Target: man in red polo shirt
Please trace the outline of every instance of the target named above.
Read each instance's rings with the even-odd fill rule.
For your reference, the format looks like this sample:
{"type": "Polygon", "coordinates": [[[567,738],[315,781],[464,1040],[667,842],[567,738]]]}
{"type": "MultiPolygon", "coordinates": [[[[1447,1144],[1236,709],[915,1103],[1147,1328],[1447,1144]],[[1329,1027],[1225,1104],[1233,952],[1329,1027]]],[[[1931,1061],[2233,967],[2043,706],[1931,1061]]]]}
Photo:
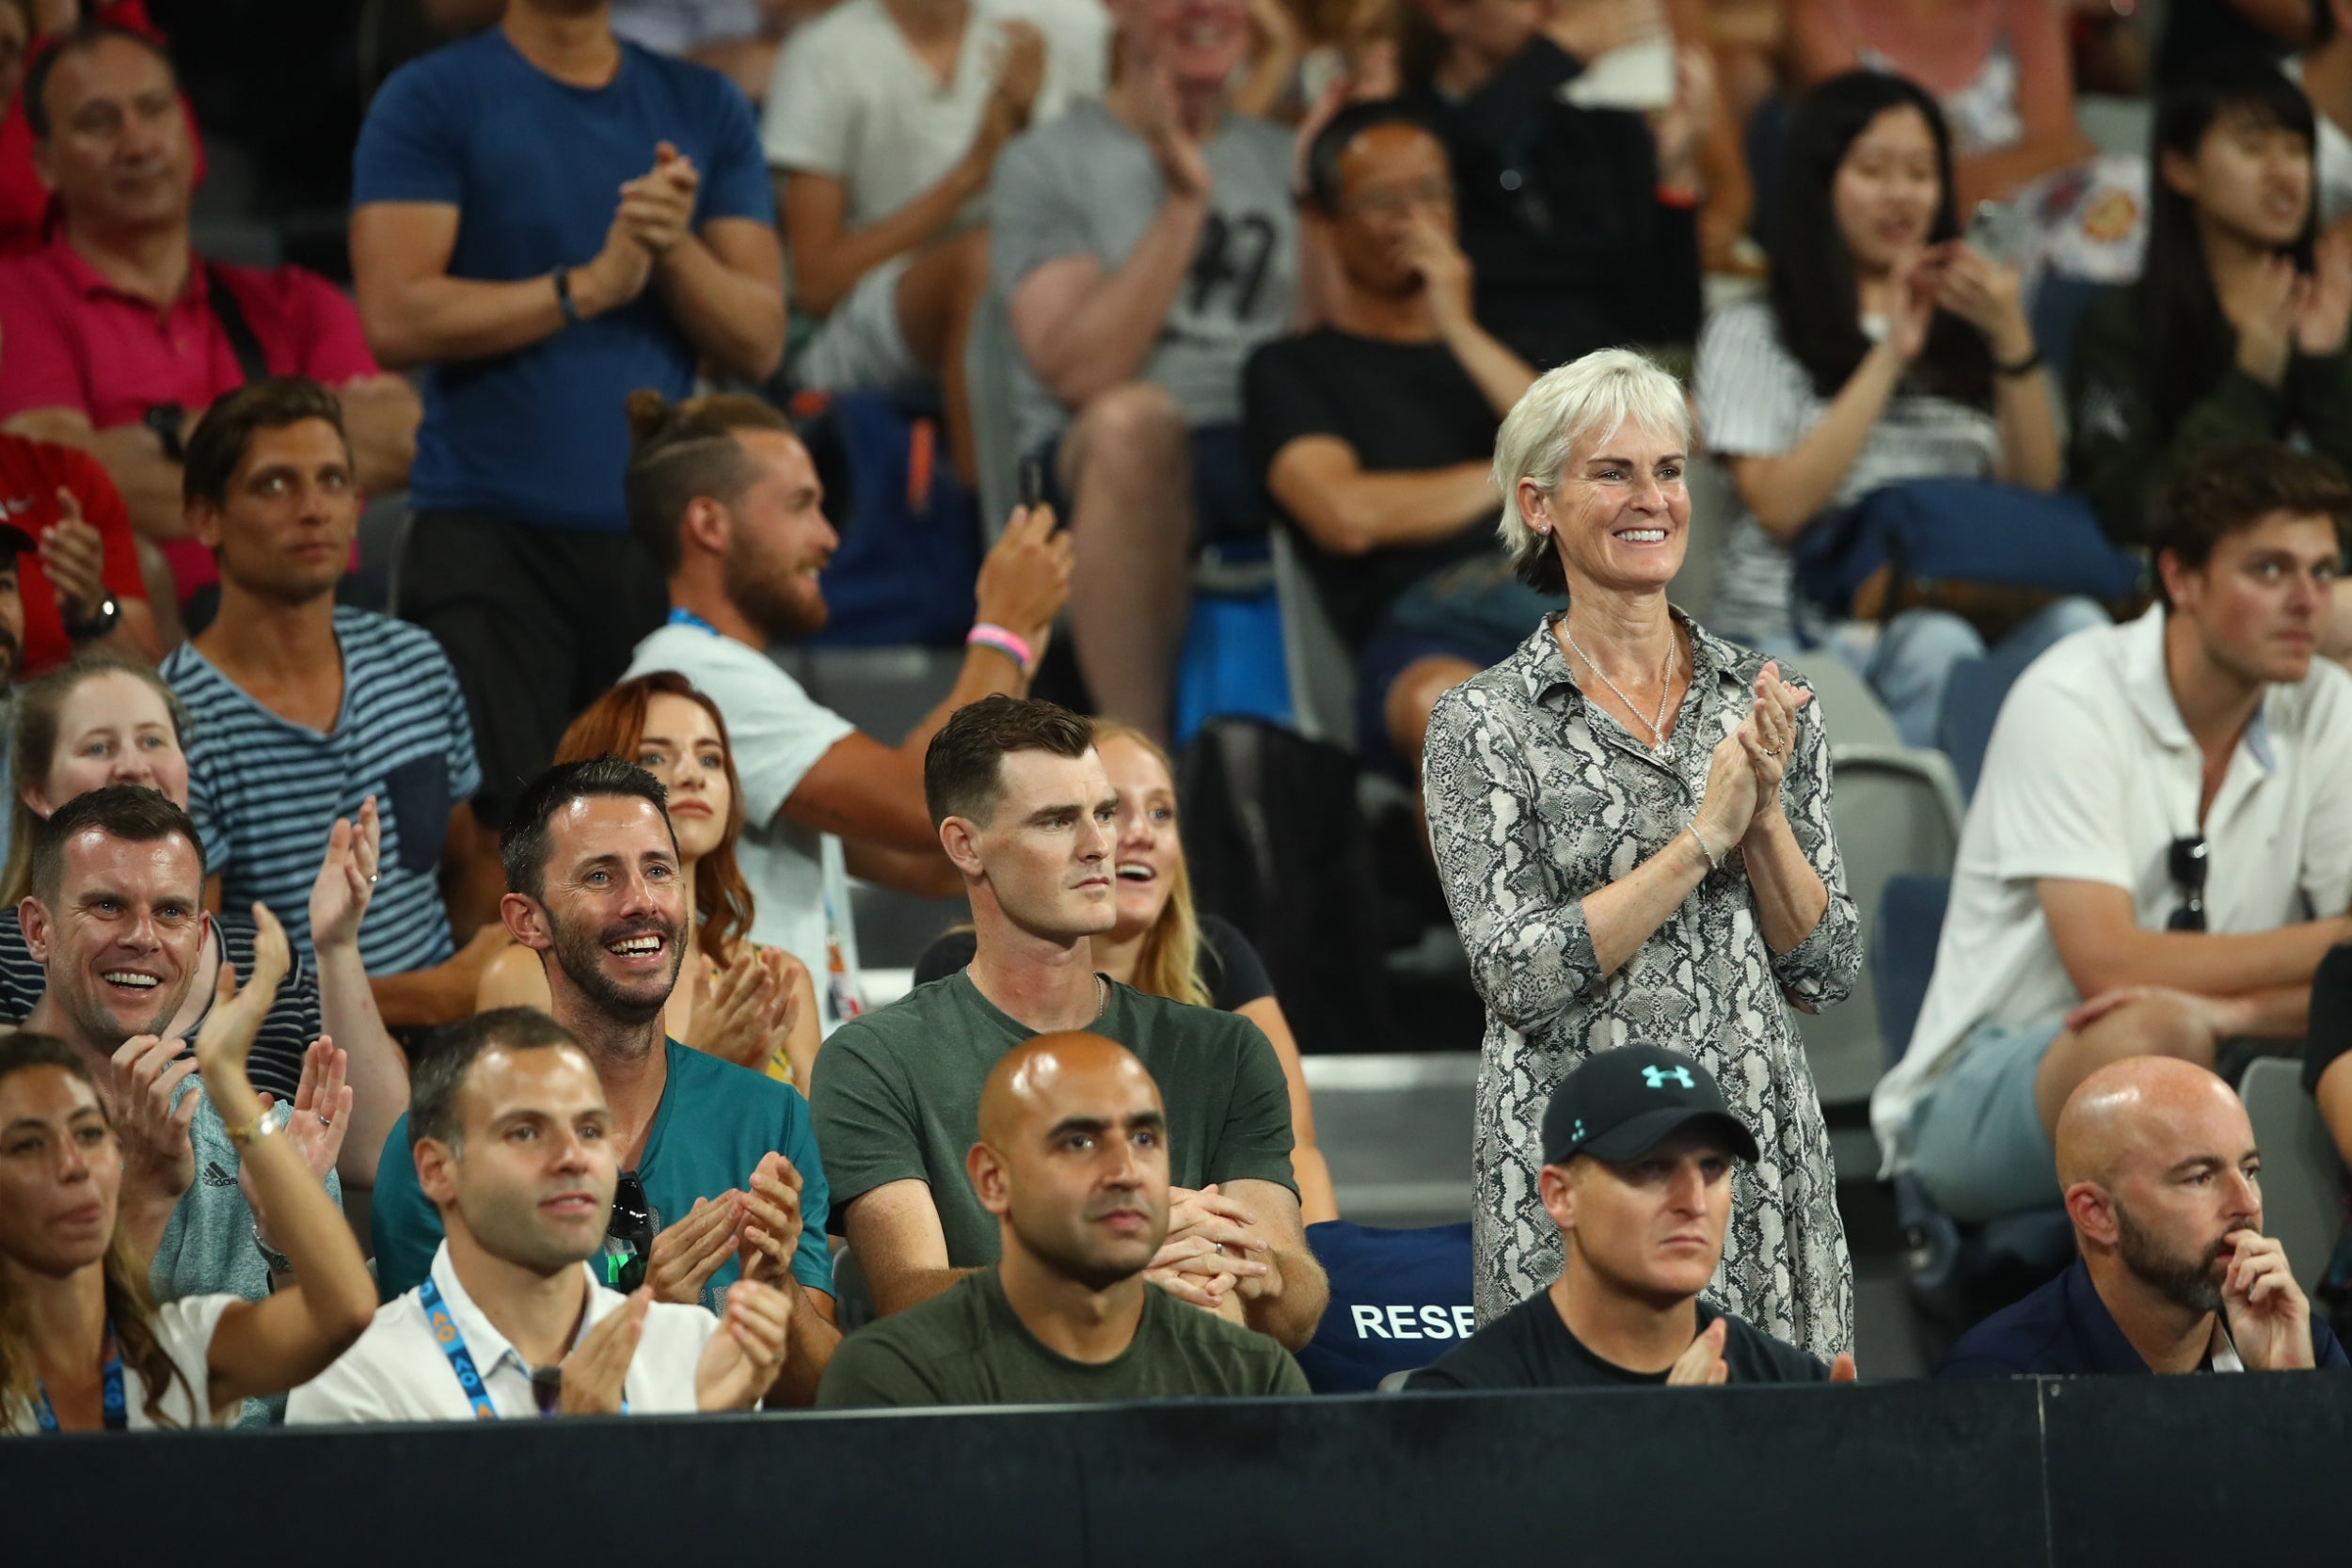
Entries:
{"type": "Polygon", "coordinates": [[[202,261],[188,239],[195,153],[170,63],[153,39],[100,22],[77,26],[32,67],[23,91],[40,171],[64,213],[60,230],[38,252],[0,263],[0,420],[8,430],[87,449],[110,475],[139,534],[162,544],[183,596],[215,577],[209,555],[187,538],[182,505],[182,437],[214,399],[263,373],[306,375],[339,389],[363,489],[404,486],[421,408],[406,381],[383,374],[368,351],[355,307],[326,279],[291,266],[265,272],[202,261]]]}

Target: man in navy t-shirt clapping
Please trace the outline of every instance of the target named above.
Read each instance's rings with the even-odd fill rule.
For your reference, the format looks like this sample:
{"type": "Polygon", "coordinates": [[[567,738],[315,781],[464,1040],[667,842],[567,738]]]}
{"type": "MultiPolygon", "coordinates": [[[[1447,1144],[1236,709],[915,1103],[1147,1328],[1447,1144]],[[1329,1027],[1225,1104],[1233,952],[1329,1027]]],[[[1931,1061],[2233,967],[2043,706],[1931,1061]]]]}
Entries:
{"type": "Polygon", "coordinates": [[[358,304],[371,346],[389,368],[427,367],[423,418],[410,480],[417,517],[401,567],[398,610],[439,638],[463,680],[485,778],[475,815],[495,834],[521,782],[541,772],[571,714],[612,682],[666,610],[662,581],[627,529],[621,483],[629,445],[623,403],[639,387],[687,396],[700,362],[757,381],[780,361],[786,321],[772,197],[750,105],[719,72],[616,40],[604,0],[510,0],[500,26],[405,66],[375,97],[357,148],[351,246],[358,304]]]}

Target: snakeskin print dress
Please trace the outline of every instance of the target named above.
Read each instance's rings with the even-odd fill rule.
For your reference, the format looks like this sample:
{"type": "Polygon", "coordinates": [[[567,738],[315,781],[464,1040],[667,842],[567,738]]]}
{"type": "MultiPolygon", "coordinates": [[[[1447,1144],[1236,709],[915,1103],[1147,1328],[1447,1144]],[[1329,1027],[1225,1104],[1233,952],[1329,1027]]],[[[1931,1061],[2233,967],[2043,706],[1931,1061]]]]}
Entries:
{"type": "Polygon", "coordinates": [[[1703,793],[1712,747],[1745,719],[1763,656],[1711,636],[1675,612],[1691,632],[1693,676],[1667,742],[1655,753],[1581,693],[1548,620],[1505,660],[1446,694],[1436,706],[1423,754],[1426,808],[1441,881],[1488,1015],[1476,1101],[1473,1234],[1476,1309],[1483,1324],[1550,1283],[1561,1269],[1561,1236],[1538,1198],[1539,1122],[1558,1080],[1592,1053],[1636,1041],[1678,1049],[1704,1062],[1760,1144],[1761,1162],[1737,1166],[1724,1259],[1708,1293],[1726,1310],[1825,1360],[1852,1347],[1852,1282],[1826,1127],[1785,993],[1819,1010],[1844,998],[1862,961],[1862,939],[1831,827],[1828,744],[1818,705],[1805,705],[1783,784],[1785,816],[1829,894],[1824,916],[1799,946],[1776,957],[1766,948],[1737,848],[1621,967],[1602,976],[1581,901],[1656,854],[1689,823],[1703,793]]]}

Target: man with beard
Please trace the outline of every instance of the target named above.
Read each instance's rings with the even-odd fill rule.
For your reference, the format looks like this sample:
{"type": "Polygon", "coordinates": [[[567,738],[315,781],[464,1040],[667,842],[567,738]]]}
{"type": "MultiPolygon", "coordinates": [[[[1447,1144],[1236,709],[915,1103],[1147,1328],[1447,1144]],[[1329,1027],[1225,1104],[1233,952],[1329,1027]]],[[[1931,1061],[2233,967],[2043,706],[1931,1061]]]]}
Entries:
{"type": "Polygon", "coordinates": [[[1144,1276],[1168,1227],[1170,1173],[1166,1117],[1157,1086],[1136,1055],[1102,1036],[1081,1031],[1038,1036],[1004,1053],[989,1073],[979,1098],[978,1132],[966,1162],[971,1184],[1000,1229],[1000,1259],[911,1309],[879,1321],[846,1341],[824,1380],[818,1402],[826,1407],[1034,1403],[1309,1393],[1305,1378],[1289,1353],[1263,1336],[1184,1306],[1144,1276]]]}
{"type": "MultiPolygon", "coordinates": [[[[196,1062],[182,1040],[157,1037],[182,1007],[199,962],[206,918],[200,903],[206,866],[197,831],[187,816],[157,791],[134,785],[110,785],[79,795],[33,825],[29,895],[17,911],[30,955],[43,967],[44,990],[24,1027],[65,1039],[84,1054],[104,1097],[124,1160],[119,1223],[136,1250],[152,1260],[151,1282],[158,1300],[224,1292],[257,1301],[291,1277],[291,1268],[240,1184],[240,1163],[227,1128],[195,1081],[196,1062]]],[[[302,1087],[282,1125],[313,1171],[341,1201],[333,1171],[352,1106],[341,1050],[314,1043],[302,1087]]]]}
{"type": "Polygon", "coordinates": [[[895,746],[877,741],[818,703],[765,655],[768,646],[821,629],[828,614],[818,578],[839,542],[821,509],[824,494],[809,453],[782,415],[755,398],[720,394],[673,404],[642,391],[628,404],[635,443],[625,482],[630,525],[669,578],[670,622],[639,644],[624,679],[664,669],[684,674],[722,708],[742,784],[745,829],[735,852],[755,898],[752,941],[793,953],[818,976],[822,1026],[827,1032],[862,1011],[848,884],[850,876],[930,897],[959,895],[962,882],[941,850],[924,800],[923,760],[930,739],[955,710],[989,694],[1024,695],[1070,586],[1071,548],[1047,510],[1017,511],[977,574],[977,614],[961,673],[950,693],[895,746]]]}
{"type": "Polygon", "coordinates": [[[1938,1370],[1939,1377],[2347,1369],[2345,1351],[2324,1321],[2313,1319],[2278,1241],[2262,1234],[2261,1159],[2244,1106],[2225,1083],[2206,1069],[2175,1059],[2144,1055],[2115,1063],[2088,1076],[2061,1111],[2057,1131],[2058,1170],[2082,1256],[2063,1275],[1963,1335],[1938,1370]]]}
{"type": "Polygon", "coordinates": [[[557,1022],[533,1009],[514,1007],[483,1014],[455,1028],[419,1069],[412,1092],[410,1136],[421,1183],[441,1217],[446,1236],[424,1283],[379,1308],[367,1333],[327,1370],[289,1397],[289,1424],[705,1411],[749,1408],[766,1394],[785,1358],[793,1301],[775,1282],[790,1259],[774,1235],[747,1254],[746,1276],[727,1291],[723,1322],[699,1306],[653,1302],[649,1286],[625,1295],[605,1286],[589,1264],[600,1256],[618,1173],[612,1115],[593,1063],[557,1022]]]}
{"type": "MultiPolygon", "coordinates": [[[[603,1090],[619,1173],[598,1275],[625,1292],[649,1284],[654,1300],[723,1307],[748,1253],[791,1261],[774,1280],[791,1300],[787,1364],[776,1394],[780,1402],[808,1403],[835,1340],[832,1273],[824,1229],[828,1194],[804,1101],[797,1089],[666,1038],[661,1019],[686,947],[677,849],[667,819],[664,788],[643,769],[610,756],[551,768],[523,790],[501,844],[509,889],[501,910],[513,939],[542,956],[553,1016],[590,1058],[603,1090]]],[[[427,1278],[443,1234],[405,1117],[389,1137],[371,1212],[378,1278],[388,1301],[427,1278]]]]}

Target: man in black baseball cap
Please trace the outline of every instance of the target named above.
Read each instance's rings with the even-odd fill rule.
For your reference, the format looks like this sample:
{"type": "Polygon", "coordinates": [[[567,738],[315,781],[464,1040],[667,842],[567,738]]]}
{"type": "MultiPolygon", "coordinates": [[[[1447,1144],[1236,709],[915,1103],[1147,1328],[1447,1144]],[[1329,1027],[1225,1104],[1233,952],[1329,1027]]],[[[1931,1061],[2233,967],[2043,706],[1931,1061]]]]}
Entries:
{"type": "Polygon", "coordinates": [[[1545,1207],[1564,1234],[1564,1268],[1558,1280],[1416,1374],[1406,1386],[1413,1390],[1852,1380],[1853,1358],[1842,1354],[1834,1369],[1699,1300],[1722,1259],[1734,1160],[1757,1160],[1756,1139],[1731,1112],[1710,1073],[1692,1057],[1660,1047],[1632,1045],[1598,1052],[1562,1080],[1543,1117],[1540,1191],[1545,1207]]]}

